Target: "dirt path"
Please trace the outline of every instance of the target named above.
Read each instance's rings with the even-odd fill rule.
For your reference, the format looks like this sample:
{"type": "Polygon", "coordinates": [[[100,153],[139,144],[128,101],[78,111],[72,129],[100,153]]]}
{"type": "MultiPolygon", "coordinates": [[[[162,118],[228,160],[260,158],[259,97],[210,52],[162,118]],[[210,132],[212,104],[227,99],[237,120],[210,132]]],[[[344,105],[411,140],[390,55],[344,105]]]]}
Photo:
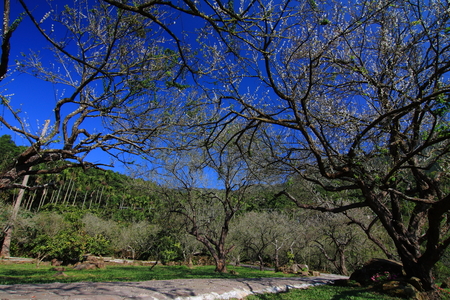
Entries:
{"type": "Polygon", "coordinates": [[[139,299],[153,300],[170,299],[203,300],[242,298],[250,294],[282,292],[292,288],[304,288],[311,286],[330,283],[334,280],[348,278],[343,276],[328,274],[322,274],[321,276],[313,277],[275,278],[251,279],[190,279],[168,280],[158,280],[139,282],[113,282],[93,283],[89,282],[69,283],[0,285],[0,300],[36,299],[43,300],[106,300],[139,299]]]}

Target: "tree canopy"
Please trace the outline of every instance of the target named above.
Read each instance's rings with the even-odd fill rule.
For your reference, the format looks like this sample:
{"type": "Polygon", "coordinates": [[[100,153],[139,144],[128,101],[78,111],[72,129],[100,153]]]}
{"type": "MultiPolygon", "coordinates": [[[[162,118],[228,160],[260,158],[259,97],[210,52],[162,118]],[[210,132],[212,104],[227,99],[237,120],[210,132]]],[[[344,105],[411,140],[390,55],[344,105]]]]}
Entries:
{"type": "MultiPolygon", "coordinates": [[[[447,167],[450,135],[448,102],[449,96],[450,47],[449,38],[449,3],[445,1],[311,1],[299,2],[286,0],[275,3],[248,1],[223,3],[218,1],[193,2],[189,1],[165,2],[164,7],[204,20],[205,26],[198,31],[196,46],[201,53],[197,63],[197,72],[216,84],[202,86],[205,97],[215,104],[220,113],[215,122],[210,123],[209,141],[213,141],[237,120],[247,124],[235,137],[239,138],[243,132],[251,132],[271,150],[270,163],[277,164],[288,173],[294,173],[328,191],[359,191],[360,201],[342,201],[321,208],[302,204],[303,199],[293,199],[301,207],[334,212],[345,212],[358,207],[369,207],[393,240],[407,274],[421,278],[426,289],[434,289],[431,269],[450,243],[448,223],[449,200],[447,167]],[[404,210],[405,205],[412,205],[411,210],[404,210]]],[[[145,1],[129,3],[105,0],[116,6],[148,18],[155,3],[145,1]]]]}

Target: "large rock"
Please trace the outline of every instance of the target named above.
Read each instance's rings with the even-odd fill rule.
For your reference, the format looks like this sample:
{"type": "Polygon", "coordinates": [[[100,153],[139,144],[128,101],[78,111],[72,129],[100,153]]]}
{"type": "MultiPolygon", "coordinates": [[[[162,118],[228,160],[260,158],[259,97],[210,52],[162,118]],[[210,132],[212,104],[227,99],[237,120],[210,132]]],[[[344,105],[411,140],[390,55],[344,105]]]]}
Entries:
{"type": "Polygon", "coordinates": [[[293,274],[294,273],[298,273],[304,271],[309,271],[309,269],[308,265],[304,264],[293,264],[290,268],[293,274]]]}
{"type": "Polygon", "coordinates": [[[393,260],[374,258],[365,263],[362,268],[357,270],[350,276],[350,280],[353,280],[363,285],[367,285],[375,283],[374,279],[376,278],[377,274],[383,274],[387,272],[394,277],[398,278],[403,277],[403,268],[402,264],[398,262],[393,260]]]}
{"type": "Polygon", "coordinates": [[[89,255],[86,255],[84,258],[84,262],[75,264],[74,269],[77,270],[84,270],[95,269],[100,268],[101,269],[105,268],[105,263],[103,259],[103,258],[93,256],[89,255]]]}
{"type": "Polygon", "coordinates": [[[88,270],[97,269],[97,266],[95,264],[87,263],[78,263],[72,268],[75,270],[88,270]]]}
{"type": "Polygon", "coordinates": [[[390,295],[390,296],[404,298],[414,300],[425,300],[425,298],[423,294],[415,288],[412,284],[402,281],[389,281],[384,283],[380,286],[381,290],[382,293],[390,295]]]}

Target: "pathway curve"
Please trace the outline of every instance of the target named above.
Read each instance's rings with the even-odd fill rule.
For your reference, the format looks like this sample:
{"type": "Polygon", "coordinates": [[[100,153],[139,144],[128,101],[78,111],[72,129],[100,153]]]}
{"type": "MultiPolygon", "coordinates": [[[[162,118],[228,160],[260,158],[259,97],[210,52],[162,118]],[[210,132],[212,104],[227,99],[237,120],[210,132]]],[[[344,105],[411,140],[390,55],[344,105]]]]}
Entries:
{"type": "Polygon", "coordinates": [[[173,299],[182,300],[204,300],[242,298],[248,295],[260,293],[273,293],[285,291],[292,288],[305,288],[316,285],[328,284],[335,280],[349,278],[343,276],[328,274],[321,274],[321,276],[311,277],[273,278],[249,279],[189,279],[167,280],[157,280],[138,282],[103,282],[97,283],[89,282],[67,283],[33,284],[0,285],[0,300],[28,300],[32,299],[47,300],[113,300],[134,299],[157,300],[173,299]]]}

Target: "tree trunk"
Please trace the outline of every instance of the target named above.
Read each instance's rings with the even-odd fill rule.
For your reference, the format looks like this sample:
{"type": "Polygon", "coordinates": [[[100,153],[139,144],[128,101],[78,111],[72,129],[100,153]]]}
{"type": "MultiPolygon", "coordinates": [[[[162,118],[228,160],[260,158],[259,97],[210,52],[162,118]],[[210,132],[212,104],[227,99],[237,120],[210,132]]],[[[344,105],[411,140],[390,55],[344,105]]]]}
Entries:
{"type": "Polygon", "coordinates": [[[58,191],[54,200],[55,205],[58,205],[58,203],[60,199],[60,195],[63,187],[65,186],[66,182],[62,183],[64,184],[60,184],[58,191]]]}
{"type": "Polygon", "coordinates": [[[43,193],[40,200],[38,204],[37,211],[38,213],[40,209],[45,203],[45,199],[47,194],[47,189],[45,189],[44,188],[43,193]]]}
{"type": "Polygon", "coordinates": [[[414,259],[406,258],[402,258],[403,268],[408,278],[414,277],[419,278],[423,288],[425,291],[429,291],[436,290],[436,287],[432,273],[433,264],[426,263],[420,260],[416,261],[414,259]]]}
{"type": "Polygon", "coordinates": [[[65,192],[62,204],[63,206],[66,205],[66,200],[68,203],[68,198],[71,193],[71,190],[73,186],[73,181],[74,180],[70,179],[69,180],[66,192],[65,192]]]}
{"type": "Polygon", "coordinates": [[[187,264],[189,268],[192,268],[193,266],[193,255],[191,254],[188,255],[187,264]]]}
{"type": "MultiPolygon", "coordinates": [[[[214,259],[215,259],[216,267],[215,271],[221,273],[227,273],[226,258],[228,251],[225,250],[225,246],[224,241],[225,243],[225,238],[221,239],[220,239],[219,243],[215,245],[216,255],[213,255],[214,259]]],[[[227,231],[226,233],[222,232],[222,237],[226,236],[227,231]]]]}
{"type": "Polygon", "coordinates": [[[84,197],[82,205],[82,209],[84,209],[86,200],[87,199],[88,191],[86,191],[84,197]]]}
{"type": "Polygon", "coordinates": [[[75,194],[73,198],[72,205],[73,206],[75,206],[77,198],[78,193],[78,189],[76,189],[75,192],[75,194]]]}
{"type": "Polygon", "coordinates": [[[339,257],[339,270],[341,275],[349,276],[349,273],[346,266],[346,258],[344,249],[338,249],[339,257]]]}
{"type": "MultiPolygon", "coordinates": [[[[12,234],[16,221],[17,217],[21,204],[24,194],[25,190],[21,188],[18,195],[15,203],[13,209],[9,222],[5,231],[4,230],[5,236],[2,244],[2,248],[0,253],[0,257],[7,258],[11,257],[10,256],[10,246],[11,242],[12,234]]],[[[22,185],[25,186],[27,185],[29,177],[30,176],[26,175],[23,180],[22,185]]]]}
{"type": "Polygon", "coordinates": [[[12,234],[13,228],[14,227],[10,226],[5,230],[4,231],[4,237],[0,254],[1,259],[2,258],[9,258],[10,256],[10,247],[12,234]]]}
{"type": "Polygon", "coordinates": [[[227,273],[226,258],[224,257],[215,257],[215,261],[216,265],[215,272],[223,273],[227,273]]]}
{"type": "Polygon", "coordinates": [[[189,233],[193,235],[193,236],[207,248],[214,260],[216,265],[215,272],[223,273],[227,273],[226,260],[226,256],[228,252],[225,248],[223,244],[212,244],[209,239],[195,231],[189,233]]]}
{"type": "Polygon", "coordinates": [[[264,264],[263,257],[262,255],[258,255],[259,262],[260,268],[259,266],[261,272],[262,271],[264,270],[264,264]]]}

